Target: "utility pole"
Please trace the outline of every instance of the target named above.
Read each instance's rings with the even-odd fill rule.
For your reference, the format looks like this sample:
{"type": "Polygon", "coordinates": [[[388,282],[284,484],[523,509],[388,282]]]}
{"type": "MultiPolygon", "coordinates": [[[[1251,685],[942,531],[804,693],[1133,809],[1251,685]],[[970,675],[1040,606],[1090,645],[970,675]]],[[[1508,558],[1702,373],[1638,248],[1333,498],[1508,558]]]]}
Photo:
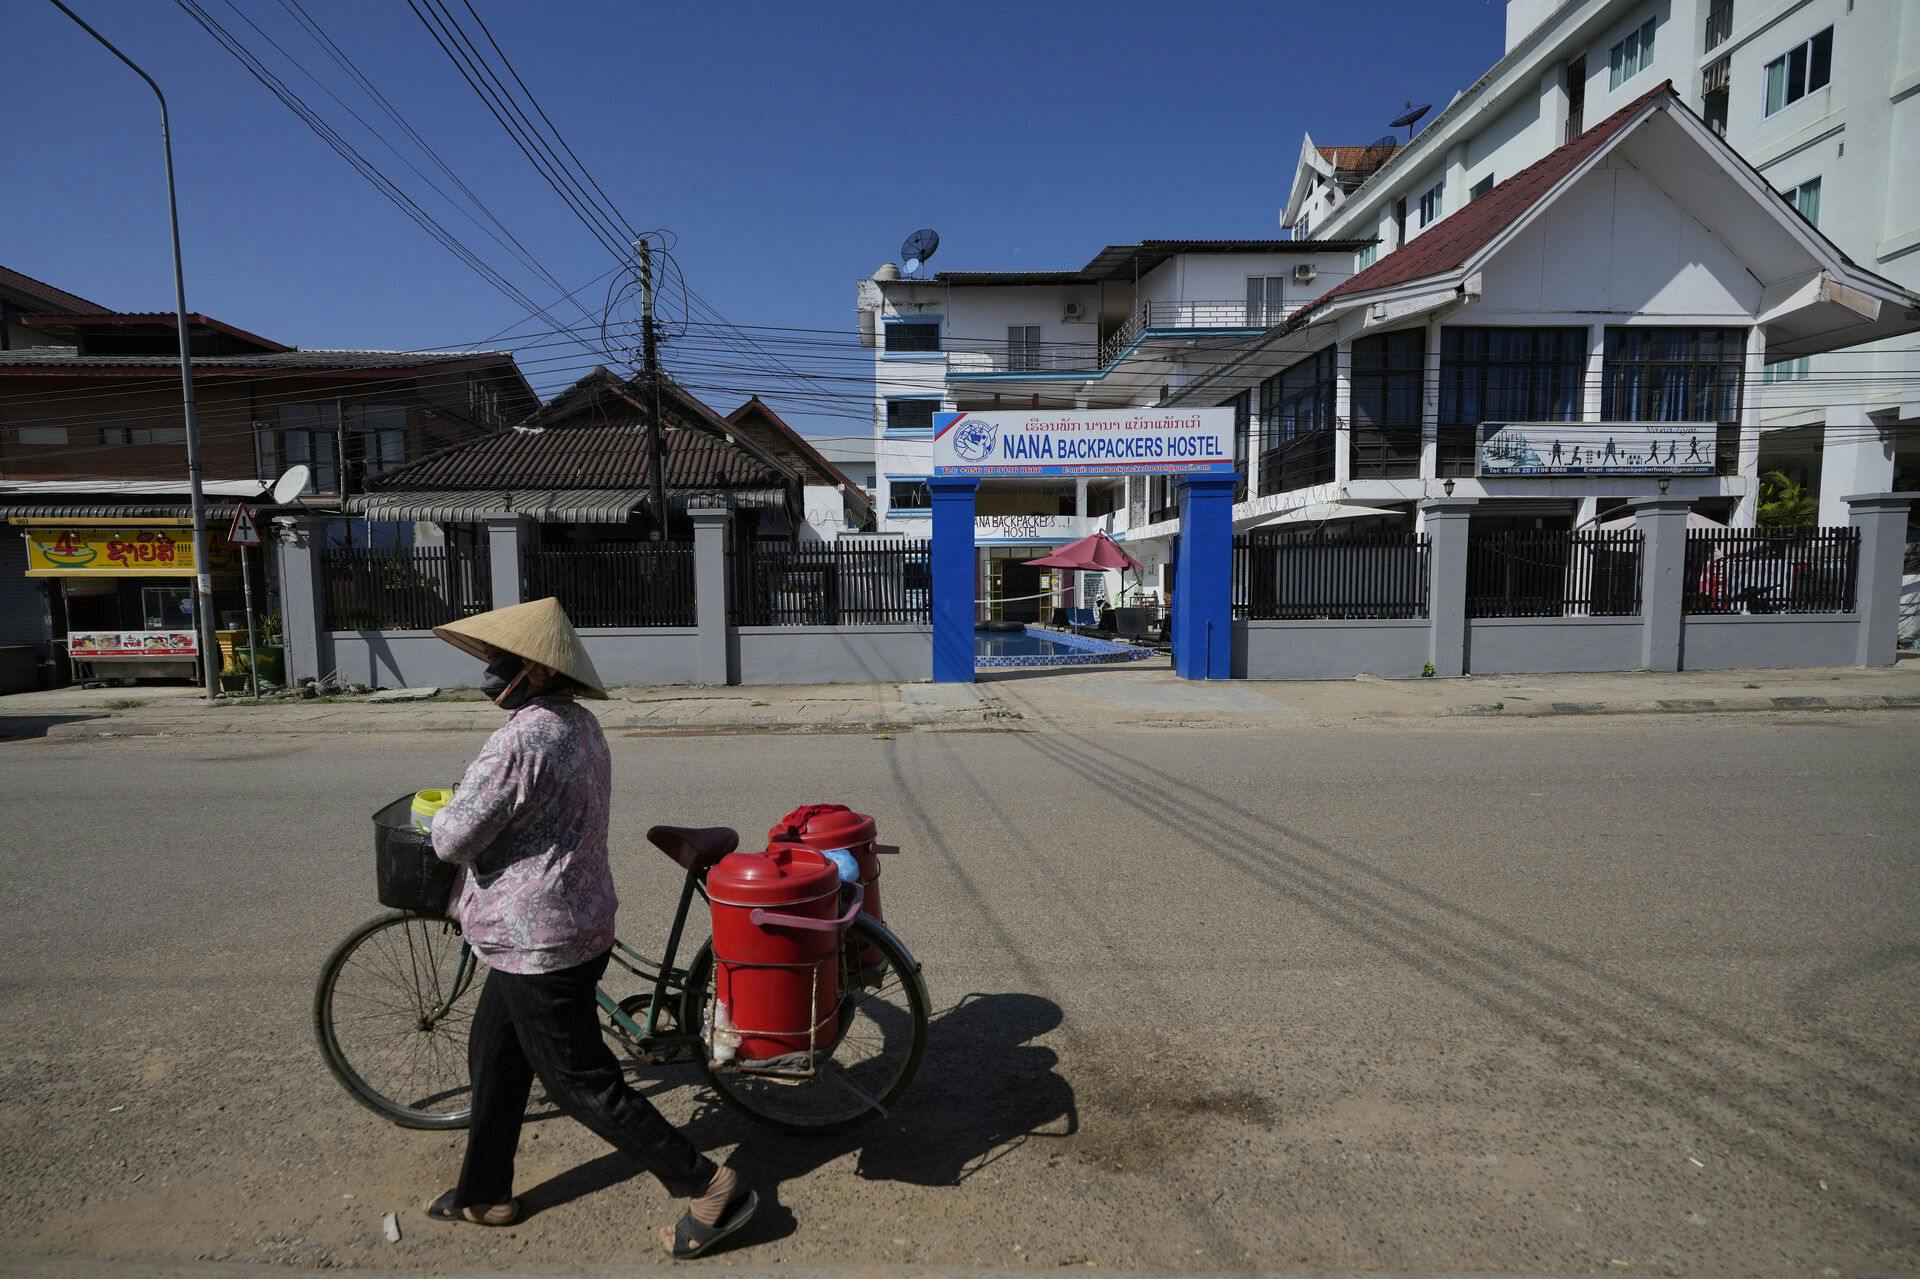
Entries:
{"type": "Polygon", "coordinates": [[[212,610],[212,580],[203,489],[196,402],[191,363],[168,108],[159,86],[144,70],[60,0],[50,0],[61,11],[124,64],[134,71],[154,93],[159,104],[169,212],[176,311],[176,327],[180,363],[195,576],[193,593],[195,630],[208,699],[219,697],[219,649],[214,633],[212,610]]]}
{"type": "Polygon", "coordinates": [[[664,541],[667,537],[668,514],[665,475],[664,424],[662,416],[661,376],[659,368],[654,313],[654,285],[650,244],[644,237],[635,242],[640,258],[643,323],[643,363],[649,385],[651,412],[650,462],[652,501],[656,515],[655,541],[664,541]]]}

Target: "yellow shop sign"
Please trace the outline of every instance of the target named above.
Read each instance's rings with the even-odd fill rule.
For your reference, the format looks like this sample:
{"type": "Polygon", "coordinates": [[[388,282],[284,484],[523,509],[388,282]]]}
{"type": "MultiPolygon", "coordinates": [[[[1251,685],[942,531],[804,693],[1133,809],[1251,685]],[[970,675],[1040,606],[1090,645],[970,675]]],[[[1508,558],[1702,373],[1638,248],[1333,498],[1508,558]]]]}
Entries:
{"type": "MultiPolygon", "coordinates": [[[[144,526],[103,527],[52,524],[27,528],[28,577],[116,577],[129,576],[190,577],[196,573],[191,530],[184,527],[144,526]]],[[[237,567],[237,551],[221,537],[209,531],[210,572],[230,571],[237,567]]]]}

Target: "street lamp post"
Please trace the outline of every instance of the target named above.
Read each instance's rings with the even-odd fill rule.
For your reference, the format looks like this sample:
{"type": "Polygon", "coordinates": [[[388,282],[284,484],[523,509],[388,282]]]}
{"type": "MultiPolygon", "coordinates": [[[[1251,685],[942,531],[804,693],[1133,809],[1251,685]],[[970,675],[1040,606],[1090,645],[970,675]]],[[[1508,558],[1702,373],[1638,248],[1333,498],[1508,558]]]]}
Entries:
{"type": "Polygon", "coordinates": [[[212,589],[196,402],[192,374],[168,108],[163,93],[150,75],[60,0],[50,2],[147,83],[155,95],[160,109],[170,223],[177,334],[180,362],[195,575],[193,593],[196,640],[200,653],[207,697],[219,697],[218,646],[214,634],[212,611],[212,589]]]}

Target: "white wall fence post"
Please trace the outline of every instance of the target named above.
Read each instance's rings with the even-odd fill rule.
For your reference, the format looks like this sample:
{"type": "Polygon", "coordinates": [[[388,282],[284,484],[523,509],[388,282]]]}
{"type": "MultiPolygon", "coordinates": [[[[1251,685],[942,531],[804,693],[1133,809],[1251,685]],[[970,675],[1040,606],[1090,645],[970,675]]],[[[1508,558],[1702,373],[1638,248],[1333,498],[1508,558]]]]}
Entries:
{"type": "Polygon", "coordinates": [[[522,603],[522,549],[526,539],[527,522],[523,517],[510,515],[487,516],[484,522],[487,532],[493,609],[522,603]]]}
{"type": "Polygon", "coordinates": [[[326,520],[301,516],[273,518],[278,561],[286,671],[289,685],[304,677],[317,678],[327,672],[321,666],[328,656],[326,652],[323,554],[326,520]]]}
{"type": "Polygon", "coordinates": [[[732,513],[724,508],[693,508],[688,513],[694,527],[694,560],[697,628],[699,632],[697,684],[724,685],[734,682],[731,669],[733,647],[728,632],[728,557],[726,553],[732,513]]]}
{"type": "Polygon", "coordinates": [[[1681,668],[1686,576],[1686,516],[1692,500],[1678,496],[1636,500],[1629,505],[1642,538],[1641,618],[1642,622],[1641,666],[1648,671],[1677,671],[1681,668]]]}
{"type": "Polygon", "coordinates": [[[1856,664],[1863,666],[1892,665],[1896,659],[1907,520],[1910,504],[1920,500],[1920,492],[1888,492],[1850,495],[1843,498],[1851,523],[1860,533],[1855,605],[1859,625],[1856,664]]]}
{"type": "Polygon", "coordinates": [[[1457,677],[1467,673],[1467,593],[1468,547],[1471,515],[1478,504],[1477,499],[1451,498],[1421,502],[1422,527],[1430,539],[1428,606],[1430,627],[1427,659],[1439,677],[1457,677]]]}

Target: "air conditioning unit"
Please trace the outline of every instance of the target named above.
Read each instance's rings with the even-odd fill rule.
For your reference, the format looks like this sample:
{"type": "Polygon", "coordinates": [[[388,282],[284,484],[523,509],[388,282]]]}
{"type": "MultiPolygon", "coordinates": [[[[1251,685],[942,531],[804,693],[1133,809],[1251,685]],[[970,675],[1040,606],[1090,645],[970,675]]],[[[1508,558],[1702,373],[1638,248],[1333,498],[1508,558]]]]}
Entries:
{"type": "Polygon", "coordinates": [[[1312,263],[1301,263],[1294,266],[1292,276],[1295,283],[1305,284],[1313,282],[1317,275],[1317,269],[1312,263]]]}
{"type": "Polygon", "coordinates": [[[1079,302],[1072,301],[1065,303],[1063,309],[1063,322],[1070,323],[1082,322],[1085,317],[1085,306],[1079,302]]]}

